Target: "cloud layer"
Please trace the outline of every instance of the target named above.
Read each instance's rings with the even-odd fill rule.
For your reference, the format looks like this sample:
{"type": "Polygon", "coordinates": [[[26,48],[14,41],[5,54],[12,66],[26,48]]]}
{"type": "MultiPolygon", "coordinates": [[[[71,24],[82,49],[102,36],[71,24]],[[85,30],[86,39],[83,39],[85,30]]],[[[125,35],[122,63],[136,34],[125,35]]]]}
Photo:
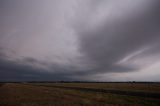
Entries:
{"type": "Polygon", "coordinates": [[[0,3],[0,15],[1,13],[0,22],[1,23],[0,30],[0,80],[88,80],[111,81],[126,81],[131,80],[154,81],[160,81],[158,77],[160,72],[158,71],[160,59],[160,19],[160,2],[157,0],[148,1],[144,0],[135,1],[131,0],[121,0],[117,1],[107,0],[76,0],[78,1],[72,0],[68,1],[62,0],[45,0],[47,1],[39,0],[30,1],[20,0],[22,1],[16,0],[12,1],[8,0],[2,0],[0,3]]]}

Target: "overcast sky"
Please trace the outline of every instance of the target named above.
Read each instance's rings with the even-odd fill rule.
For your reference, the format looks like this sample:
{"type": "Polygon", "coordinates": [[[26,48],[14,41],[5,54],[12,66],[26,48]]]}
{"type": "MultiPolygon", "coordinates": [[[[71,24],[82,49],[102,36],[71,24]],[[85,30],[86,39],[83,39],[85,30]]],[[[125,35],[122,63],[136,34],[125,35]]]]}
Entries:
{"type": "Polygon", "coordinates": [[[104,81],[160,81],[160,0],[0,0],[0,81],[32,81],[47,80],[61,80],[104,81]]]}

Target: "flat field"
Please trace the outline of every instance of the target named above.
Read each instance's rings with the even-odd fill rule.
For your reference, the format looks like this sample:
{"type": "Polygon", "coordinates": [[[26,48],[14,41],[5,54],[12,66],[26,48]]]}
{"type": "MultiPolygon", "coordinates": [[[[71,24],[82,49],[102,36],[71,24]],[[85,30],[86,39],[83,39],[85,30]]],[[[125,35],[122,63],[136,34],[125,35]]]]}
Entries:
{"type": "Polygon", "coordinates": [[[4,83],[0,84],[0,106],[160,106],[160,83],[22,83],[4,83]]]}

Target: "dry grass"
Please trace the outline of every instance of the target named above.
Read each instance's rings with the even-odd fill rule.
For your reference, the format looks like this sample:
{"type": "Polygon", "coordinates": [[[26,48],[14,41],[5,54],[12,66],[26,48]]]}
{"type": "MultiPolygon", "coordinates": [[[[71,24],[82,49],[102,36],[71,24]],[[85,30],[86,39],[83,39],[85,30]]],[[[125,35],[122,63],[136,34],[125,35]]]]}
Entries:
{"type": "Polygon", "coordinates": [[[0,106],[159,106],[160,104],[160,103],[159,99],[155,99],[138,97],[114,95],[115,94],[106,93],[86,92],[74,90],[67,90],[58,88],[41,86],[35,86],[27,84],[13,84],[7,83],[9,84],[1,85],[0,90],[0,106]]]}
{"type": "Polygon", "coordinates": [[[50,85],[56,86],[54,85],[58,86],[77,87],[89,88],[104,89],[108,89],[121,90],[134,91],[155,92],[160,92],[160,84],[158,83],[38,83],[41,85],[48,85],[52,86],[50,85]]]}

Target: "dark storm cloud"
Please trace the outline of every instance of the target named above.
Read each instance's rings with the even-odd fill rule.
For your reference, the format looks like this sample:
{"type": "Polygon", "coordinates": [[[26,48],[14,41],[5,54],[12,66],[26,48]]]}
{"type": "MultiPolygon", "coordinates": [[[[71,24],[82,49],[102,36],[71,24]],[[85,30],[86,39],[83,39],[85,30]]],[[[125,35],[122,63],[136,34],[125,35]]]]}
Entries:
{"type": "MultiPolygon", "coordinates": [[[[79,80],[77,77],[77,76],[82,75],[84,75],[84,73],[80,72],[85,70],[77,69],[76,67],[65,65],[60,64],[56,63],[52,63],[44,61],[41,61],[34,58],[28,57],[22,57],[19,59],[10,59],[12,58],[8,55],[4,54],[5,50],[0,50],[0,81],[70,81],[79,80]],[[76,70],[82,70],[78,72],[76,70]],[[45,67],[40,67],[43,66],[45,67]]],[[[83,80],[82,78],[81,80],[83,80]]]]}
{"type": "MultiPolygon", "coordinates": [[[[116,64],[119,62],[129,55],[139,50],[141,50],[149,46],[150,48],[151,49],[144,51],[149,53],[144,53],[146,59],[148,55],[152,55],[160,53],[159,44],[160,46],[160,3],[159,1],[155,1],[153,0],[153,4],[146,8],[144,11],[140,12],[136,11],[134,14],[132,10],[131,12],[133,13],[126,14],[119,17],[118,18],[119,13],[117,13],[117,20],[114,16],[110,21],[112,21],[113,22],[109,23],[106,16],[106,20],[103,20],[103,25],[101,25],[97,27],[96,26],[91,29],[89,28],[81,28],[86,26],[85,25],[85,24],[80,27],[77,28],[78,36],[79,34],[80,44],[80,49],[82,53],[86,54],[86,56],[96,68],[95,73],[115,72],[119,73],[128,71],[133,72],[131,71],[137,70],[142,67],[131,65],[130,66],[121,64],[116,64]],[[152,53],[152,49],[153,47],[156,51],[152,53]]],[[[118,11],[118,8],[114,7],[115,11],[118,11]]],[[[94,73],[92,69],[91,73],[94,73]]],[[[130,9],[129,7],[126,9],[130,9]]],[[[143,54],[142,52],[141,57],[143,54]]]]}
{"type": "MultiPolygon", "coordinates": [[[[72,0],[68,1],[64,0],[3,0],[0,1],[0,69],[0,80],[9,81],[24,80],[97,80],[93,78],[104,77],[100,80],[104,80],[109,76],[114,80],[114,78],[120,80],[126,78],[121,76],[123,75],[135,72],[133,79],[136,79],[136,75],[139,75],[141,69],[143,69],[142,74],[146,75],[147,72],[152,73],[144,68],[160,61],[160,11],[160,0],[154,0],[150,1],[140,0],[135,1],[131,0],[120,0],[116,1],[110,0],[72,0]],[[110,76],[116,74],[114,77],[110,76]]],[[[159,67],[159,64],[154,66],[159,67]]],[[[158,75],[158,72],[154,73],[158,75]]]]}
{"type": "Polygon", "coordinates": [[[60,68],[57,68],[57,65],[53,64],[52,69],[46,69],[40,68],[33,66],[31,66],[35,63],[43,63],[31,58],[29,58],[25,59],[20,61],[20,60],[15,61],[7,59],[9,58],[7,56],[6,58],[3,54],[3,58],[1,55],[0,60],[0,81],[34,81],[45,81],[56,80],[72,80],[72,78],[68,76],[71,74],[63,72],[59,72],[59,70],[63,69],[63,71],[69,71],[62,67],[60,68]],[[55,70],[57,72],[53,73],[47,72],[51,70],[55,70]],[[30,62],[30,65],[25,63],[30,62]]]}

